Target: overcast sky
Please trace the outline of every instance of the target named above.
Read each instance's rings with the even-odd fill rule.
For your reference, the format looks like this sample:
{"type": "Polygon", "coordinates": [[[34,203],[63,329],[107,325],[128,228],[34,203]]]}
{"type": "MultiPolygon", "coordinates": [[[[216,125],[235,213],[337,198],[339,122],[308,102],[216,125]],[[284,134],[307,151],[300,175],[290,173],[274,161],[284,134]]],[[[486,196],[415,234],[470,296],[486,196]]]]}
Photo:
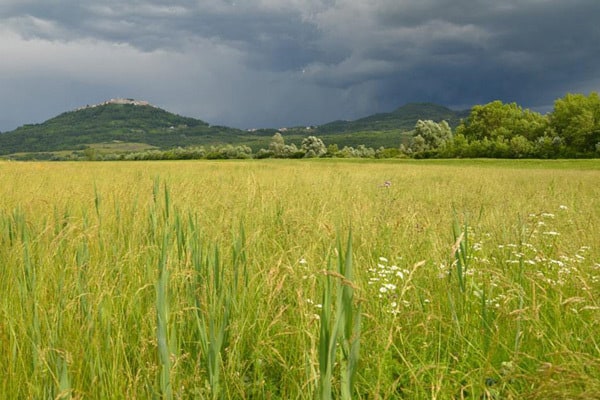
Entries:
{"type": "Polygon", "coordinates": [[[25,124],[41,122],[64,111],[118,97],[146,100],[169,111],[205,120],[210,123],[245,128],[318,124],[337,119],[355,119],[375,112],[388,112],[408,102],[436,102],[459,110],[498,99],[542,111],[550,110],[554,100],[570,92],[600,91],[600,0],[175,0],[171,1],[145,0],[0,0],[0,132],[25,124]]]}

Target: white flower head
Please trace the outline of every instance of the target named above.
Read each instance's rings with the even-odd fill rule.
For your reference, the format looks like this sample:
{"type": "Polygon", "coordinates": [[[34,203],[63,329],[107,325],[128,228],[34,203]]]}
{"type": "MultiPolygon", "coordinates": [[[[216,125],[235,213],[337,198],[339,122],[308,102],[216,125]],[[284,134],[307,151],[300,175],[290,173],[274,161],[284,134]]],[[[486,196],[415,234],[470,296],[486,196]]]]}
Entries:
{"type": "Polygon", "coordinates": [[[560,233],[555,231],[546,231],[548,232],[543,232],[543,235],[552,236],[556,236],[560,235],[560,233]]]}

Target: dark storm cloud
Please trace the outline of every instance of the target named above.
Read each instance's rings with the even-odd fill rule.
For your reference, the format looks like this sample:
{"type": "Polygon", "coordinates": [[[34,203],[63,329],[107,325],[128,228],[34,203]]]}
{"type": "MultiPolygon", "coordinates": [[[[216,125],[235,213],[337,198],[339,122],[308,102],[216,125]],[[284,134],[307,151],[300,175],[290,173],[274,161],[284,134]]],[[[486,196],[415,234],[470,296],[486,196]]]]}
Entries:
{"type": "MultiPolygon", "coordinates": [[[[598,43],[600,32],[596,19],[600,12],[600,2],[590,1],[561,2],[557,1],[527,1],[491,2],[439,2],[421,3],[412,15],[402,12],[400,5],[395,13],[391,10],[379,15],[379,21],[388,28],[408,26],[418,29],[433,21],[442,21],[465,31],[465,35],[445,35],[419,44],[420,56],[410,74],[411,80],[394,79],[400,84],[404,83],[407,90],[416,94],[421,87],[430,92],[425,97],[451,104],[463,104],[489,101],[497,98],[524,103],[528,106],[537,107],[549,104],[557,96],[562,96],[566,91],[581,90],[598,90],[598,71],[596,67],[600,54],[598,43]],[[578,82],[595,82],[586,89],[578,82]],[[437,7],[438,12],[431,12],[437,7]]],[[[433,28],[424,32],[435,32],[433,28]]]]}
{"type": "MultiPolygon", "coordinates": [[[[0,48],[11,61],[0,64],[0,73],[20,95],[15,97],[36,96],[35,105],[43,110],[43,96],[64,97],[64,102],[53,102],[54,107],[14,122],[29,122],[85,99],[96,101],[110,91],[123,91],[114,96],[144,97],[165,108],[218,123],[246,127],[320,123],[339,118],[356,118],[372,112],[387,111],[409,101],[430,101],[460,108],[497,99],[535,108],[548,108],[555,99],[571,91],[599,91],[600,29],[596,20],[600,12],[598,0],[508,0],[500,2],[485,0],[336,0],[235,0],[123,1],[100,0],[95,2],[32,0],[4,0],[0,6],[0,48]],[[53,80],[54,84],[31,86],[41,76],[53,80]]],[[[10,92],[0,99],[3,109],[11,109],[10,92]]],[[[9,117],[2,116],[0,129],[6,128],[9,117]]],[[[19,115],[14,104],[12,115],[19,115]]]]}
{"type": "Polygon", "coordinates": [[[166,5],[156,2],[143,1],[123,2],[100,1],[92,3],[72,2],[63,1],[60,7],[51,3],[32,4],[27,3],[4,6],[8,23],[26,38],[37,38],[65,41],[84,38],[88,38],[130,45],[144,51],[166,50],[185,51],[188,46],[198,40],[210,40],[245,52],[251,60],[266,60],[259,65],[279,69],[307,61],[317,56],[317,52],[310,48],[310,43],[317,38],[318,33],[313,26],[302,21],[299,11],[293,9],[243,6],[225,2],[207,2],[201,3],[188,1],[170,2],[166,5]]]}

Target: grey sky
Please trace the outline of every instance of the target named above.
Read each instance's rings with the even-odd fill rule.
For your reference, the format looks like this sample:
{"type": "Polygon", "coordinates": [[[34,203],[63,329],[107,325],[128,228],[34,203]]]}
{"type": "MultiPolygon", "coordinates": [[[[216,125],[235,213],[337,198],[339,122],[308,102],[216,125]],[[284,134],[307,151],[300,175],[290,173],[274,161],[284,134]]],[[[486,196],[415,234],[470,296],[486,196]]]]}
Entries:
{"type": "Polygon", "coordinates": [[[0,0],[0,132],[28,123],[40,122],[64,111],[118,97],[144,99],[167,110],[209,122],[243,128],[317,124],[336,119],[353,119],[376,112],[390,111],[407,102],[429,101],[460,109],[498,99],[541,110],[550,110],[554,100],[570,92],[600,91],[600,1],[596,0],[234,0],[119,1],[107,0],[0,0]]]}

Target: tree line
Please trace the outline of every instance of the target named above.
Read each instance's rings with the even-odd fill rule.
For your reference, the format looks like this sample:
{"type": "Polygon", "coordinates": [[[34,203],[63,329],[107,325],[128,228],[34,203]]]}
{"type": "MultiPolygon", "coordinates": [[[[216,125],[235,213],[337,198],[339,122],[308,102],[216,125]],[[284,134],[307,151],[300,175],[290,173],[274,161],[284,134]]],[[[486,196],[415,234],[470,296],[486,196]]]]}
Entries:
{"type": "Polygon", "coordinates": [[[564,97],[555,101],[553,110],[545,115],[522,108],[515,103],[505,104],[499,101],[473,107],[468,117],[462,121],[453,132],[449,128],[444,122],[438,124],[431,121],[419,121],[416,126],[410,143],[403,150],[406,154],[416,157],[482,157],[505,158],[587,158],[600,156],[600,97],[595,91],[588,95],[578,94],[568,94],[564,97]]]}
{"type": "MultiPolygon", "coordinates": [[[[600,98],[597,92],[587,94],[569,94],[555,101],[553,110],[545,115],[521,107],[515,103],[492,102],[474,106],[467,117],[453,130],[446,121],[418,120],[408,140],[392,148],[380,147],[376,149],[362,145],[356,147],[346,146],[340,149],[336,144],[326,145],[319,137],[311,136],[304,138],[299,146],[293,143],[287,144],[281,132],[275,133],[267,147],[254,152],[247,145],[233,145],[182,147],[166,150],[150,150],[121,154],[103,154],[91,148],[61,157],[47,153],[47,159],[130,160],[218,159],[279,158],[308,158],[325,157],[348,158],[392,158],[396,157],[415,158],[587,158],[600,157],[600,98]]],[[[44,158],[45,154],[37,154],[36,158],[44,158]]]]}

